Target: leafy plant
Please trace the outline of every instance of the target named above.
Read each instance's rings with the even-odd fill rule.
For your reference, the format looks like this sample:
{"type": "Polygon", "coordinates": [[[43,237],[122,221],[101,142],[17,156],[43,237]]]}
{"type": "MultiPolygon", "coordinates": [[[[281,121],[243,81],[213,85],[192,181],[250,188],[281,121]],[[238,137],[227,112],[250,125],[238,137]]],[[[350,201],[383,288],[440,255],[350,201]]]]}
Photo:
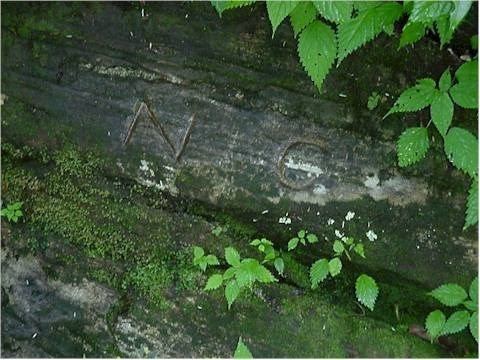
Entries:
{"type": "Polygon", "coordinates": [[[19,219],[23,216],[23,213],[21,209],[23,202],[16,202],[10,204],[5,208],[1,209],[0,214],[0,216],[6,217],[8,221],[12,221],[16,223],[17,223],[19,219]]]}
{"type": "Polygon", "coordinates": [[[306,245],[307,240],[310,244],[318,242],[318,239],[316,235],[312,233],[309,233],[305,230],[301,230],[297,233],[297,237],[292,238],[288,243],[287,248],[288,246],[288,251],[290,251],[296,248],[299,242],[300,244],[306,245]]]}
{"type": "Polygon", "coordinates": [[[222,232],[225,232],[225,228],[221,226],[217,226],[212,229],[212,234],[213,234],[218,237],[219,236],[220,236],[222,232]]]}
{"type": "Polygon", "coordinates": [[[233,357],[236,359],[242,359],[253,358],[253,356],[248,348],[243,342],[241,337],[240,337],[233,357]]]}
{"type": "Polygon", "coordinates": [[[195,245],[193,249],[194,255],[193,264],[200,267],[204,273],[208,265],[219,265],[219,261],[215,255],[205,255],[204,249],[200,247],[196,246],[195,245]]]}
{"type": "Polygon", "coordinates": [[[357,299],[364,305],[368,308],[373,311],[376,300],[378,296],[379,290],[377,285],[374,279],[366,274],[362,274],[357,278],[355,286],[356,294],[357,299]]]}
{"type": "Polygon", "coordinates": [[[454,113],[454,103],[464,108],[471,109],[478,107],[478,93],[477,89],[478,77],[478,60],[472,60],[459,67],[455,73],[456,83],[452,84],[450,69],[445,70],[437,84],[434,80],[429,78],[418,80],[416,85],[405,90],[400,96],[384,118],[394,113],[418,111],[430,106],[431,119],[427,126],[407,128],[400,137],[397,143],[398,166],[405,167],[416,163],[424,158],[430,145],[428,129],[430,123],[434,124],[444,141],[444,150],[449,161],[456,167],[467,174],[473,179],[468,198],[464,229],[478,222],[478,179],[478,139],[467,130],[457,127],[451,127],[454,113]]]}
{"type": "Polygon", "coordinates": [[[478,276],[471,283],[468,292],[457,284],[451,283],[442,285],[437,288],[428,294],[444,305],[450,307],[455,307],[463,305],[463,309],[455,311],[447,318],[441,310],[434,310],[427,316],[425,326],[432,342],[439,336],[444,335],[457,333],[469,327],[470,332],[478,343],[478,276]]]}
{"type": "Polygon", "coordinates": [[[371,92],[373,93],[369,96],[367,104],[367,108],[370,110],[374,110],[378,105],[379,101],[380,101],[381,97],[377,92],[371,92]]]}
{"type": "MultiPolygon", "coordinates": [[[[282,1],[266,0],[266,6],[268,15],[272,28],[272,39],[280,24],[289,17],[294,35],[298,40],[298,55],[305,70],[316,86],[320,90],[326,76],[337,59],[337,66],[350,54],[382,33],[393,35],[395,22],[401,18],[404,13],[408,14],[408,20],[402,31],[399,48],[414,43],[424,36],[427,29],[438,32],[442,46],[450,41],[456,29],[470,9],[472,1],[437,2],[417,1],[405,1],[402,7],[398,2],[366,1],[362,2],[348,1],[282,1]]],[[[224,11],[253,4],[255,1],[211,1],[220,16],[224,11]]]]}
{"type": "Polygon", "coordinates": [[[284,261],[280,256],[279,252],[274,249],[273,243],[265,238],[260,239],[255,239],[249,244],[256,247],[260,252],[264,254],[264,259],[261,263],[269,263],[273,262],[274,267],[280,275],[283,275],[284,267],[284,261]]]}
{"type": "Polygon", "coordinates": [[[219,288],[224,285],[225,287],[225,297],[226,297],[229,309],[243,289],[252,289],[255,283],[269,283],[278,281],[266,267],[260,264],[258,260],[251,258],[246,258],[242,260],[236,249],[232,247],[227,247],[225,250],[225,260],[231,266],[222,274],[215,274],[210,276],[205,287],[205,290],[214,290],[219,288]]]}

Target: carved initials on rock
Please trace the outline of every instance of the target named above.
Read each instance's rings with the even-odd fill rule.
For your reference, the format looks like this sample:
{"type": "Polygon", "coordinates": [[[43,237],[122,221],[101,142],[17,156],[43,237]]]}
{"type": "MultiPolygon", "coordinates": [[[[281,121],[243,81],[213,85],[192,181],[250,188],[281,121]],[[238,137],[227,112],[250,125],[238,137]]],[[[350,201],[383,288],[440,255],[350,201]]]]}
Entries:
{"type": "Polygon", "coordinates": [[[141,102],[139,107],[132,121],[129,126],[127,133],[123,142],[123,146],[126,146],[130,141],[133,131],[135,128],[141,113],[145,111],[148,117],[154,125],[154,128],[166,142],[170,148],[174,157],[176,162],[180,159],[190,138],[191,131],[195,121],[195,114],[192,115],[189,120],[189,125],[187,129],[181,142],[180,147],[178,151],[176,151],[174,146],[161,124],[145,102],[141,102]]]}

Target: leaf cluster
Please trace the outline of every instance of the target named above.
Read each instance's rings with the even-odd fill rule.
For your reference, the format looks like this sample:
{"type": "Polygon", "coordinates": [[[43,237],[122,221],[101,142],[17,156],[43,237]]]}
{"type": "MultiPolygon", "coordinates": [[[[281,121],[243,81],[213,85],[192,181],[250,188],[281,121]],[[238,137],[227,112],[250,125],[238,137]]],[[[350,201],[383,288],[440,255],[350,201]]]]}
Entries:
{"type": "Polygon", "coordinates": [[[219,265],[219,261],[215,255],[205,255],[204,249],[200,247],[196,246],[193,247],[194,255],[193,263],[195,266],[199,266],[204,273],[208,265],[214,266],[215,265],[219,265]]]}
{"type": "MultiPolygon", "coordinates": [[[[429,78],[418,80],[416,85],[405,90],[385,116],[400,112],[411,112],[430,107],[431,122],[434,124],[444,141],[444,150],[448,159],[455,167],[469,175],[473,179],[468,198],[465,224],[464,229],[478,222],[478,184],[477,180],[478,174],[478,139],[467,130],[459,127],[451,127],[454,113],[454,103],[461,107],[469,109],[478,108],[478,93],[477,89],[478,77],[478,60],[473,60],[465,63],[457,69],[455,75],[456,83],[452,82],[450,69],[445,70],[437,84],[434,80],[429,78]]],[[[404,167],[414,164],[424,158],[430,146],[429,134],[428,127],[412,127],[405,130],[399,138],[397,145],[398,165],[404,167]]]]}
{"type": "Polygon", "coordinates": [[[23,202],[15,202],[10,204],[5,208],[1,209],[0,214],[0,216],[6,217],[9,222],[13,221],[13,222],[17,223],[19,219],[23,216],[23,213],[21,209],[23,204],[23,202]]]}
{"type": "Polygon", "coordinates": [[[264,259],[261,264],[269,263],[273,263],[273,264],[279,275],[283,275],[284,267],[284,261],[280,256],[279,252],[274,249],[273,243],[265,238],[260,239],[255,239],[249,244],[257,248],[257,250],[264,254],[264,259]]]}
{"type": "Polygon", "coordinates": [[[470,332],[478,343],[478,276],[471,283],[468,292],[459,285],[454,283],[444,284],[440,286],[428,294],[447,307],[454,307],[463,306],[463,308],[454,312],[447,318],[441,310],[434,310],[427,316],[425,326],[432,341],[439,336],[457,333],[469,327],[470,332]]]}
{"type": "Polygon", "coordinates": [[[305,246],[307,242],[311,244],[318,242],[318,238],[316,235],[305,230],[301,230],[297,233],[297,237],[295,237],[289,240],[288,245],[287,244],[288,251],[291,251],[295,249],[298,245],[300,243],[305,246]]]}

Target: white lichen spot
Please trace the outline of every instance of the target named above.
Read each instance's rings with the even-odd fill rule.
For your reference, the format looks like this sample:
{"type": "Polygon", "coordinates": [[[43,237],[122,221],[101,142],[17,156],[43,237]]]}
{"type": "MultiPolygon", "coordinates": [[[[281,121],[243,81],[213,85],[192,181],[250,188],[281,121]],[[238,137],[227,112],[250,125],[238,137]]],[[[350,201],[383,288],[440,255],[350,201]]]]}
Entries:
{"type": "Polygon", "coordinates": [[[280,224],[284,224],[286,225],[291,224],[291,219],[285,216],[286,217],[281,217],[279,218],[279,222],[280,224]]]}
{"type": "Polygon", "coordinates": [[[345,217],[345,220],[348,221],[352,220],[354,218],[355,214],[355,212],[349,211],[348,211],[345,217]]]}
{"type": "Polygon", "coordinates": [[[264,215],[268,213],[269,212],[268,208],[267,210],[262,211],[262,215],[264,215]]]}
{"type": "Polygon", "coordinates": [[[340,232],[340,231],[336,229],[335,231],[335,235],[339,238],[343,238],[344,236],[344,234],[340,232]]]}
{"type": "MultiPolygon", "coordinates": [[[[335,223],[335,220],[331,218],[330,217],[327,221],[327,225],[331,225],[335,223]]],[[[317,214],[318,216],[318,213],[317,214]]]]}
{"type": "MultiPolygon", "coordinates": [[[[327,191],[326,187],[322,184],[319,184],[315,186],[313,190],[313,193],[317,195],[323,195],[327,193],[327,191]]],[[[309,174],[311,174],[310,172],[309,174]]]]}
{"type": "Polygon", "coordinates": [[[374,175],[370,177],[368,175],[364,183],[364,185],[368,188],[373,189],[377,187],[380,181],[377,174],[374,174],[374,175]]]}
{"type": "Polygon", "coordinates": [[[373,230],[369,230],[366,234],[366,236],[370,241],[374,241],[378,238],[376,234],[373,230]]]}

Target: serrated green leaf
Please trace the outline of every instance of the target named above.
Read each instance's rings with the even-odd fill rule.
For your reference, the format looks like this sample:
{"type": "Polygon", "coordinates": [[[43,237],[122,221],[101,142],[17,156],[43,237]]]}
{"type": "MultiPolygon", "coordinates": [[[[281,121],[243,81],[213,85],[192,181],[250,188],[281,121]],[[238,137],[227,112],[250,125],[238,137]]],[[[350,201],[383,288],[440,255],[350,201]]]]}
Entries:
{"type": "Polygon", "coordinates": [[[402,15],[402,6],[395,2],[385,2],[359,13],[357,17],[339,24],[338,29],[338,64],[349,54],[369,41],[373,40],[378,35],[387,27],[393,24],[402,15]]]}
{"type": "Polygon", "coordinates": [[[318,239],[316,235],[312,233],[308,233],[310,234],[307,234],[306,238],[309,243],[314,243],[318,242],[318,239]]]}
{"type": "Polygon", "coordinates": [[[452,122],[453,116],[454,107],[449,95],[445,92],[438,92],[432,102],[430,110],[431,114],[431,118],[437,129],[444,138],[452,122]]]}
{"type": "Polygon", "coordinates": [[[465,300],[466,300],[468,295],[462,287],[458,285],[453,283],[445,284],[440,286],[428,294],[436,299],[443,304],[447,306],[456,306],[460,304],[465,300]]]}
{"type": "Polygon", "coordinates": [[[332,29],[328,26],[320,21],[316,20],[307,26],[302,32],[299,37],[298,44],[298,52],[300,60],[305,70],[319,90],[320,90],[324,80],[335,60],[337,47],[336,46],[336,38],[332,29]]]}
{"type": "Polygon", "coordinates": [[[297,235],[300,239],[304,238],[306,233],[305,230],[300,230],[297,235]]]}
{"type": "Polygon", "coordinates": [[[451,75],[450,70],[448,67],[441,76],[439,82],[439,87],[440,91],[444,92],[448,91],[451,86],[451,75]]]}
{"type": "Polygon", "coordinates": [[[478,221],[478,179],[473,179],[469,192],[467,200],[467,204],[466,215],[465,221],[464,230],[470,226],[475,225],[478,221]]]}
{"type": "Polygon", "coordinates": [[[313,289],[317,288],[319,283],[326,279],[329,273],[329,264],[327,259],[321,259],[313,263],[310,269],[310,275],[311,285],[312,289],[313,289]]]}
{"type": "Polygon", "coordinates": [[[223,279],[226,280],[231,279],[234,275],[235,277],[236,269],[237,268],[232,267],[230,267],[225,271],[223,275],[223,279]]]}
{"type": "Polygon", "coordinates": [[[262,252],[266,251],[265,250],[265,245],[261,244],[258,246],[258,249],[262,252]]]}
{"type": "Polygon", "coordinates": [[[301,1],[294,9],[290,14],[290,21],[296,38],[300,32],[308,25],[315,20],[317,15],[317,11],[312,2],[308,1],[301,1]]]}
{"type": "Polygon", "coordinates": [[[466,328],[469,324],[470,317],[470,313],[465,310],[460,310],[462,311],[457,311],[452,314],[447,320],[442,330],[442,335],[453,334],[457,333],[461,331],[466,328]]]}
{"type": "Polygon", "coordinates": [[[203,248],[196,246],[195,245],[193,249],[194,255],[194,260],[198,259],[204,256],[204,252],[203,248]]]}
{"type": "Polygon", "coordinates": [[[219,265],[219,262],[216,256],[214,255],[207,255],[209,256],[205,256],[207,257],[205,258],[208,265],[219,265]]]}
{"type": "Polygon", "coordinates": [[[446,318],[443,312],[439,310],[434,310],[436,311],[433,311],[427,316],[426,321],[425,327],[427,331],[427,333],[430,337],[433,340],[437,338],[441,332],[446,321],[446,318]]]}
{"type": "Polygon", "coordinates": [[[358,13],[360,13],[370,9],[378,6],[382,4],[382,1],[353,1],[353,5],[354,9],[356,9],[358,13]]]}
{"type": "Polygon", "coordinates": [[[478,343],[478,312],[475,312],[471,315],[469,323],[469,328],[472,335],[478,343]]]}
{"type": "Polygon", "coordinates": [[[402,112],[411,112],[420,110],[431,104],[432,101],[436,93],[436,85],[435,80],[428,78],[418,80],[416,85],[412,87],[407,89],[402,93],[393,106],[389,111],[384,117],[385,118],[393,113],[402,112]]]}
{"type": "Polygon", "coordinates": [[[273,276],[269,270],[259,263],[256,259],[249,259],[243,259],[239,267],[236,268],[236,278],[237,282],[240,287],[249,286],[253,285],[254,282],[257,281],[264,283],[274,282],[278,280],[273,276]]]}
{"type": "Polygon", "coordinates": [[[452,32],[453,33],[464,18],[470,9],[472,4],[472,1],[466,0],[463,0],[459,1],[453,1],[454,7],[453,11],[450,11],[450,22],[449,20],[451,30],[452,32]]]}
{"type": "Polygon", "coordinates": [[[478,90],[477,86],[478,80],[478,60],[474,60],[465,63],[457,70],[455,76],[458,80],[458,84],[454,85],[449,92],[455,102],[462,107],[469,109],[478,108],[478,90]]]}
{"type": "Polygon", "coordinates": [[[474,301],[468,300],[462,303],[468,310],[472,311],[476,311],[478,310],[478,306],[474,301]]]}
{"type": "Polygon", "coordinates": [[[359,243],[354,246],[354,250],[357,254],[363,258],[365,258],[364,248],[363,244],[359,243]]]}
{"type": "Polygon", "coordinates": [[[268,15],[272,26],[272,38],[273,38],[276,30],[282,21],[294,10],[298,3],[298,1],[276,1],[268,0],[266,1],[268,15]]]}
{"type": "Polygon", "coordinates": [[[312,1],[320,14],[326,19],[333,22],[337,23],[341,23],[350,19],[352,14],[353,7],[353,3],[350,1],[312,1]]]}
{"type": "Polygon", "coordinates": [[[333,249],[336,254],[342,254],[345,249],[343,243],[341,241],[337,240],[335,240],[333,245],[333,249]]]}
{"type": "Polygon", "coordinates": [[[416,42],[421,39],[424,35],[427,27],[424,23],[418,22],[408,22],[404,27],[401,35],[400,40],[399,48],[416,42]]]}
{"type": "Polygon", "coordinates": [[[211,3],[218,13],[221,16],[223,12],[230,9],[237,8],[250,5],[254,3],[256,1],[250,1],[232,0],[228,1],[222,0],[212,0],[211,3]]]}
{"type": "Polygon", "coordinates": [[[243,342],[241,337],[240,337],[238,342],[237,347],[234,354],[234,358],[242,359],[249,358],[253,358],[253,356],[250,351],[247,347],[243,342]]]}
{"type": "Polygon", "coordinates": [[[282,258],[278,257],[279,258],[276,258],[274,262],[274,266],[277,271],[280,275],[283,275],[284,267],[284,262],[282,258]]]}
{"type": "Polygon", "coordinates": [[[222,285],[223,279],[222,275],[218,274],[213,274],[215,275],[210,276],[204,289],[205,290],[213,290],[218,288],[222,285]]]}
{"type": "Polygon", "coordinates": [[[228,305],[228,309],[229,309],[240,293],[240,288],[235,280],[230,280],[227,284],[225,288],[225,295],[228,305]]]}
{"type": "Polygon", "coordinates": [[[398,160],[399,166],[404,167],[408,166],[415,163],[424,158],[429,147],[429,143],[428,132],[426,128],[422,127],[413,127],[405,130],[400,137],[397,143],[397,150],[398,160]]]}
{"type": "Polygon", "coordinates": [[[356,295],[358,300],[364,305],[368,308],[373,311],[374,307],[379,291],[378,287],[374,279],[364,273],[357,278],[355,287],[356,289],[356,295]]]}
{"type": "Polygon", "coordinates": [[[225,249],[225,258],[228,264],[232,266],[239,266],[240,264],[240,256],[236,249],[235,249],[232,247],[228,247],[226,248],[225,249]]]}
{"type": "Polygon", "coordinates": [[[464,129],[456,127],[452,127],[448,132],[444,141],[444,149],[448,159],[452,162],[454,166],[470,175],[473,179],[478,172],[477,166],[478,162],[478,141],[476,137],[468,131],[464,129]]]}
{"type": "Polygon", "coordinates": [[[449,20],[448,16],[445,16],[438,18],[435,23],[437,31],[438,34],[440,38],[441,48],[447,43],[450,42],[453,36],[453,32],[451,29],[449,20]]]}
{"type": "Polygon", "coordinates": [[[262,244],[269,245],[273,245],[273,243],[267,239],[266,238],[262,238],[261,241],[262,244]]]}
{"type": "Polygon", "coordinates": [[[292,238],[288,243],[288,251],[290,251],[296,248],[298,244],[299,240],[299,239],[295,237],[296,238],[292,238]]]}
{"type": "Polygon", "coordinates": [[[202,259],[199,259],[198,263],[194,265],[199,265],[199,266],[203,272],[205,272],[208,264],[207,263],[205,258],[200,258],[202,259]]]}
{"type": "Polygon", "coordinates": [[[330,275],[333,277],[334,277],[339,274],[340,274],[342,268],[342,264],[341,260],[337,257],[336,257],[332,259],[328,263],[330,275]]]}
{"type": "Polygon", "coordinates": [[[434,1],[414,1],[414,5],[409,17],[409,21],[416,22],[423,22],[429,24],[441,17],[449,15],[449,14],[452,9],[452,5],[450,2],[434,1]]]}
{"type": "Polygon", "coordinates": [[[469,294],[470,298],[474,303],[478,304],[478,277],[475,277],[472,281],[469,288],[469,294]]]}
{"type": "Polygon", "coordinates": [[[250,241],[250,245],[255,246],[257,246],[262,243],[261,242],[259,239],[254,239],[251,243],[250,241]]]}

